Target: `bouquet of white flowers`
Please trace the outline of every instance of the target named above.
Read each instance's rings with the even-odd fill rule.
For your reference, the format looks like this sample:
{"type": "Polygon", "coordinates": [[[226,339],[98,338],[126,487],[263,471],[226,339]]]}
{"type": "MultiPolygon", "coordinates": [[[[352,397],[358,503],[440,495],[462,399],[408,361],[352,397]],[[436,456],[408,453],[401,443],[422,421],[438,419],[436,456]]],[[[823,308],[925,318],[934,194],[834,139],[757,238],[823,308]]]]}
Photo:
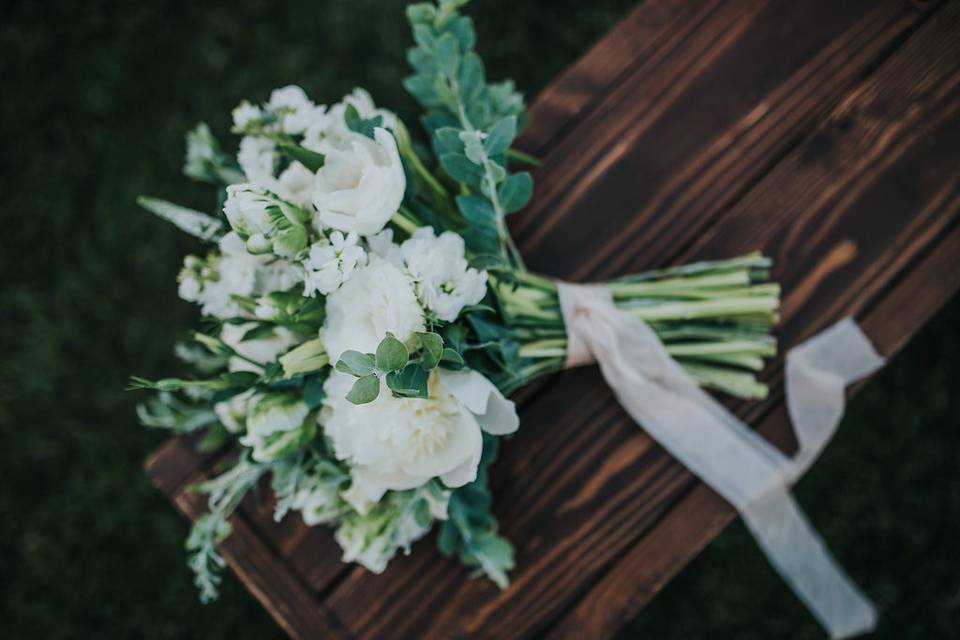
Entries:
{"type": "MultiPolygon", "coordinates": [[[[404,84],[426,111],[422,122],[430,147],[418,145],[403,122],[360,88],[329,107],[315,103],[296,85],[276,89],[265,104],[241,103],[233,112],[234,133],[241,135],[237,156],[226,153],[205,124],[187,134],[186,176],[215,186],[218,210],[211,215],[143,196],[140,205],[212,245],[206,256],[187,256],[179,276],[179,296],[200,306],[208,327],[177,346],[177,354],[199,372],[195,379],[134,380],[133,386],[158,392],[138,409],[142,423],[183,433],[205,430],[201,446],[211,449],[231,443],[237,454],[231,468],[196,489],[209,495],[209,513],[196,522],[187,543],[202,599],[215,598],[222,562],[215,545],[231,532],[228,518],[247,491],[269,471],[278,520],[292,509],[309,525],[333,526],[344,558],[377,572],[439,522],[438,546],[504,587],[514,562],[511,544],[498,534],[486,477],[500,437],[515,432],[520,422],[508,394],[538,376],[565,368],[568,340],[556,282],[526,270],[506,228],[506,216],[524,207],[533,192],[531,175],[515,167],[536,161],[511,147],[524,122],[524,102],[511,83],[487,83],[470,19],[459,14],[463,0],[442,0],[407,8],[416,45],[407,54],[415,72],[404,84]]],[[[768,332],[780,304],[777,284],[766,283],[770,262],[758,254],[722,261],[693,264],[620,278],[605,285],[618,308],[648,323],[670,354],[698,384],[745,398],[763,397],[767,389],[753,377],[776,347],[768,332]]]]}

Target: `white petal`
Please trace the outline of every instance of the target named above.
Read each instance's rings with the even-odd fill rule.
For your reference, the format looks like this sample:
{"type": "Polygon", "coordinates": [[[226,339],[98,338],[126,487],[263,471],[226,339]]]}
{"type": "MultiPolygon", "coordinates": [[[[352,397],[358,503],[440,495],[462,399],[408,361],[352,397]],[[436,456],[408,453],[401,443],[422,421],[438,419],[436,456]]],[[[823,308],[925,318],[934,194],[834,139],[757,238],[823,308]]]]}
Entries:
{"type": "MultiPolygon", "coordinates": [[[[416,461],[405,464],[403,468],[408,473],[427,479],[448,473],[462,465],[464,461],[479,460],[483,445],[480,427],[473,415],[463,410],[458,417],[451,416],[449,427],[451,431],[441,449],[416,461]]],[[[473,466],[473,474],[476,474],[476,462],[473,466]]]]}
{"type": "Polygon", "coordinates": [[[466,369],[459,371],[440,370],[442,384],[475,415],[478,423],[484,431],[493,435],[503,435],[515,432],[520,424],[514,403],[503,396],[493,383],[476,371],[466,369]]]}

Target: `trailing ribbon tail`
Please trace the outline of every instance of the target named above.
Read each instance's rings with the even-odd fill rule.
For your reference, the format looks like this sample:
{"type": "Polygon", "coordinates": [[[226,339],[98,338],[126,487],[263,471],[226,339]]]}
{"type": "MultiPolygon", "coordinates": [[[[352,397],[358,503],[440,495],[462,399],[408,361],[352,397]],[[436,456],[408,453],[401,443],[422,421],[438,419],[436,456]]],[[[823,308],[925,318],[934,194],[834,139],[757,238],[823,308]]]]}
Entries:
{"type": "Polygon", "coordinates": [[[844,411],[844,386],[878,369],[884,362],[852,320],[843,321],[787,353],[786,386],[788,407],[801,450],[793,460],[784,455],[701,389],[669,355],[653,331],[642,321],[616,308],[605,286],[558,284],[558,292],[568,336],[567,367],[596,362],[621,405],[648,434],[738,510],[772,564],[833,638],[845,638],[871,630],[877,621],[875,609],[838,566],[790,494],[789,486],[807,469],[832,436],[844,411]]]}

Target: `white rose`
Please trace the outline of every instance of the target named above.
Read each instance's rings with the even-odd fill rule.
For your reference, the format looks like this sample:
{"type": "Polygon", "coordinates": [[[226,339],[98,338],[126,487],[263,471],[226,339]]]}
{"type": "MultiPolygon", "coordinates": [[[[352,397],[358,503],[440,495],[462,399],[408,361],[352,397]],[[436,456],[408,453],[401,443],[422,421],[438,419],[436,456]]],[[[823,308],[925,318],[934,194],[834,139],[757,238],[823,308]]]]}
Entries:
{"type": "Polygon", "coordinates": [[[413,236],[400,246],[408,272],[415,281],[418,295],[426,308],[434,312],[439,319],[449,322],[454,321],[464,307],[480,302],[486,293],[487,273],[470,267],[465,258],[465,249],[462,237],[452,232],[444,232],[438,238],[431,227],[421,227],[414,232],[413,236]]]}
{"type": "Polygon", "coordinates": [[[378,128],[374,132],[374,141],[360,134],[350,133],[342,145],[328,151],[324,166],[317,172],[313,194],[313,201],[317,211],[318,226],[324,226],[347,232],[353,231],[362,235],[371,235],[381,230],[400,206],[407,185],[395,138],[386,129],[378,128]]]}
{"type": "Polygon", "coordinates": [[[415,333],[425,328],[422,310],[418,302],[410,279],[394,266],[376,256],[370,256],[370,261],[366,266],[356,269],[348,280],[336,291],[327,298],[326,306],[327,316],[320,336],[332,362],[336,362],[344,351],[349,349],[373,353],[387,332],[392,332],[401,342],[410,343],[415,333]]]}
{"type": "Polygon", "coordinates": [[[265,235],[273,231],[275,226],[269,211],[269,203],[259,191],[250,184],[240,183],[230,185],[225,188],[227,196],[223,206],[223,210],[232,229],[237,232],[247,236],[265,235]]]}
{"type": "Polygon", "coordinates": [[[465,370],[457,372],[435,369],[429,379],[429,399],[394,398],[384,383],[377,399],[367,404],[355,405],[344,398],[356,378],[337,372],[332,372],[325,385],[324,429],[334,446],[335,456],[352,464],[352,492],[364,495],[372,502],[378,502],[386,491],[412,489],[438,476],[447,487],[455,488],[475,480],[482,451],[482,431],[497,435],[512,433],[519,423],[515,408],[488,379],[475,371],[465,370]]]}

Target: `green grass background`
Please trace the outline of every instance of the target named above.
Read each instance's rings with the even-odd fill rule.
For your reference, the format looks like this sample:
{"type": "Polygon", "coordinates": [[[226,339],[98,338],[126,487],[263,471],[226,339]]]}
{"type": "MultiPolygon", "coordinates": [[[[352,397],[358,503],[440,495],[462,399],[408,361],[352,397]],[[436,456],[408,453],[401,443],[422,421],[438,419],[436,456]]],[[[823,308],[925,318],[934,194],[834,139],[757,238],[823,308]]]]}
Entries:
{"type": "MultiPolygon", "coordinates": [[[[165,436],[139,428],[132,412],[138,396],[121,391],[132,371],[152,378],[179,370],[170,347],[197,319],[194,308],[177,300],[174,279],[184,253],[197,249],[191,240],[134,207],[135,195],[146,192],[205,208],[208,194],[180,177],[183,132],[201,118],[224,132],[231,108],[242,98],[264,100],[272,87],[298,82],[320,101],[333,100],[356,85],[367,86],[378,100],[411,119],[416,111],[399,86],[408,39],[400,2],[380,0],[292,2],[28,2],[5,0],[0,6],[0,319],[0,636],[7,638],[261,638],[281,635],[269,617],[232,577],[227,579],[221,601],[206,608],[198,604],[181,549],[187,526],[143,477],[140,461],[165,436]]],[[[878,638],[949,638],[960,620],[958,448],[960,349],[957,333],[960,309],[955,301],[854,401],[838,438],[798,490],[801,500],[839,558],[884,611],[878,638]]],[[[823,636],[765,562],[739,523],[718,539],[623,632],[627,638],[817,638],[823,636]]],[[[472,6],[486,63],[493,77],[513,76],[531,96],[627,12],[632,0],[548,1],[484,0],[472,6]]]]}

